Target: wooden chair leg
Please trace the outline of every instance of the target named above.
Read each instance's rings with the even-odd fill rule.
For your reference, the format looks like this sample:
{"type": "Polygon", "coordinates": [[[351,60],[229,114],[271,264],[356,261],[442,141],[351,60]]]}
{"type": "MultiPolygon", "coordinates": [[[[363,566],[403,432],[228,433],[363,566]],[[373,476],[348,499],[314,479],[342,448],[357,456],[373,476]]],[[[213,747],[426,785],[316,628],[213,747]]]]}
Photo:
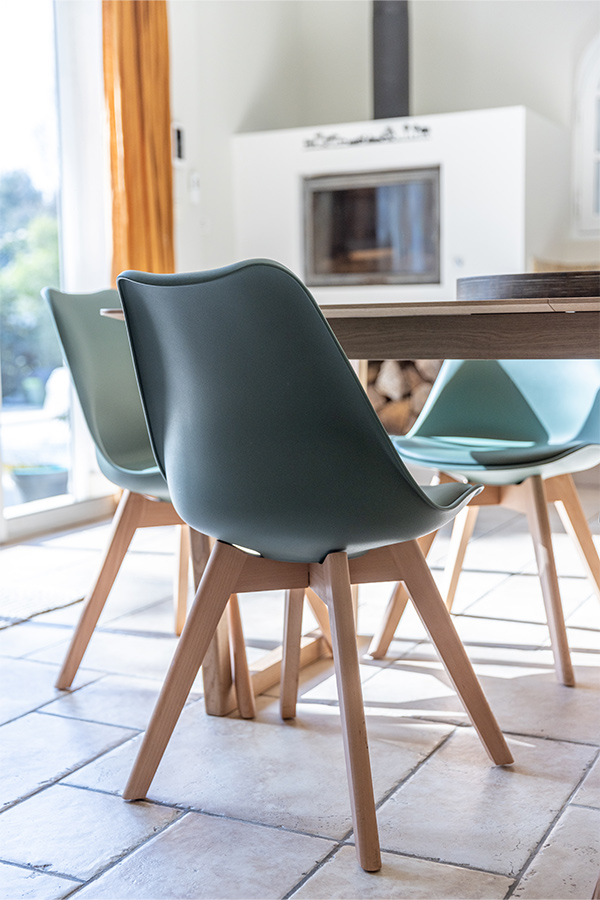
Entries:
{"type": "Polygon", "coordinates": [[[237,594],[232,594],[227,605],[227,610],[233,671],[233,679],[236,691],[238,710],[242,718],[250,719],[255,717],[256,713],[255,698],[248,663],[239,605],[237,594]]]}
{"type": "Polygon", "coordinates": [[[533,540],[536,558],[548,623],[557,676],[565,686],[575,686],[575,680],[570,655],[553,549],[546,494],[542,477],[535,475],[521,485],[525,496],[528,521],[533,540]]]}
{"type": "Polygon", "coordinates": [[[381,860],[364,710],[360,678],[355,626],[347,556],[342,552],[329,555],[322,565],[310,565],[312,585],[329,607],[334,656],[334,661],[340,708],[348,780],[357,853],[360,865],[367,871],[378,871],[381,867],[381,860]]]}
{"type": "Polygon", "coordinates": [[[454,521],[448,556],[440,592],[445,601],[448,610],[452,609],[459,578],[461,573],[468,544],[473,532],[479,510],[478,506],[467,506],[457,515],[454,521]]]}
{"type": "Polygon", "coordinates": [[[315,593],[312,589],[308,588],[305,593],[306,598],[317,621],[323,638],[329,649],[331,650],[332,642],[328,610],[326,605],[315,593]]]}
{"type": "MultiPolygon", "coordinates": [[[[203,667],[204,701],[207,714],[217,716],[227,715],[236,706],[236,699],[234,695],[233,675],[231,661],[231,651],[227,618],[224,615],[218,626],[204,658],[203,667]]],[[[190,528],[191,555],[195,592],[197,590],[215,542],[211,537],[190,528]]]]}
{"type": "Polygon", "coordinates": [[[280,714],[283,719],[295,718],[300,668],[300,656],[304,589],[299,588],[286,591],[284,628],[283,651],[280,686],[280,714]]]}
{"type": "Polygon", "coordinates": [[[235,590],[237,578],[244,565],[245,555],[232,546],[216,542],[206,567],[193,604],[177,646],[174,656],[123,795],[125,799],[132,800],[145,797],[187,698],[230,596],[235,590]]]}
{"type": "Polygon", "coordinates": [[[554,502],[564,528],[574,542],[584,565],[585,570],[593,585],[598,598],[600,599],[600,558],[592,537],[573,479],[571,475],[562,475],[548,480],[545,485],[549,500],[554,502]]]}
{"type": "Polygon", "coordinates": [[[124,491],[112,521],[112,527],[108,545],[96,579],[86,598],[84,608],[74,633],[65,659],[56,683],[56,687],[63,690],[69,688],[73,681],[128,548],[135,532],[142,519],[144,506],[146,502],[143,496],[128,491],[124,491]]]}
{"type": "Polygon", "coordinates": [[[175,613],[175,620],[174,629],[176,634],[180,635],[184,625],[187,612],[187,604],[190,552],[190,545],[189,528],[185,525],[177,526],[179,533],[179,538],[176,556],[176,570],[174,580],[173,592],[175,613]]]}
{"type": "Polygon", "coordinates": [[[462,702],[490,757],[497,766],[513,763],[513,758],[477,679],[463,645],[456,631],[449,612],[443,601],[424,557],[416,541],[395,545],[392,549],[401,573],[417,611],[435,646],[462,702]]]}
{"type": "MultiPolygon", "coordinates": [[[[385,657],[405,608],[410,598],[405,585],[399,581],[391,597],[378,630],[372,640],[368,652],[371,657],[378,659],[385,657]]],[[[418,539],[418,543],[424,555],[427,556],[437,532],[433,532],[418,539]]]]}

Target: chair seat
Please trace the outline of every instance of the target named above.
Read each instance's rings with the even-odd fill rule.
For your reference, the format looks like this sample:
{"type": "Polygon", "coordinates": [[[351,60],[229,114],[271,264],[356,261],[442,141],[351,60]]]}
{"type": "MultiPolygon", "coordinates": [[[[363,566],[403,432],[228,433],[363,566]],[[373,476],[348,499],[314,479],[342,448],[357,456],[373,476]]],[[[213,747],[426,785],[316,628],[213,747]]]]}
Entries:
{"type": "Polygon", "coordinates": [[[496,440],[468,437],[453,437],[397,436],[392,439],[397,450],[405,460],[452,474],[460,474],[472,481],[490,485],[516,484],[534,475],[541,475],[544,479],[558,475],[583,470],[600,463],[600,445],[577,441],[561,444],[533,442],[496,440]]]}
{"type": "Polygon", "coordinates": [[[152,497],[165,502],[170,502],[170,498],[167,484],[156,464],[145,467],[126,468],[111,462],[98,452],[97,456],[98,464],[103,474],[113,483],[122,489],[152,497]]]}

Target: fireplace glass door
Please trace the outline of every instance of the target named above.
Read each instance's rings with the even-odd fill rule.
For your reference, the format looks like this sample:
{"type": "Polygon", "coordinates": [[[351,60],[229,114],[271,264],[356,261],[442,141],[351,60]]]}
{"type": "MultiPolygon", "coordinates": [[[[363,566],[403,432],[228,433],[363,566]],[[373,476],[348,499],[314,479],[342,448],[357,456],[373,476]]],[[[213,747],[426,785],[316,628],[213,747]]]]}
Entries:
{"type": "Polygon", "coordinates": [[[362,173],[304,178],[305,251],[306,283],[312,285],[440,283],[440,236],[439,167],[372,173],[362,173]]]}

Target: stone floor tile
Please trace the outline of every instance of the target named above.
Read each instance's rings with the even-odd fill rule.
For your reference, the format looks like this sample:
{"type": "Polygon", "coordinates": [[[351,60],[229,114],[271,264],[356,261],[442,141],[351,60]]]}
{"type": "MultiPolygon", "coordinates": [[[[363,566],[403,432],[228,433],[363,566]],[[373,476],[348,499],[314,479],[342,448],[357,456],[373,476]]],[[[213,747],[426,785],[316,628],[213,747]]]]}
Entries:
{"type": "Polygon", "coordinates": [[[16,866],[0,863],[0,900],[60,900],[77,887],[78,882],[26,869],[16,866]]]}
{"type": "Polygon", "coordinates": [[[548,628],[546,624],[533,624],[500,618],[489,618],[472,615],[469,610],[469,614],[453,615],[453,621],[457,631],[463,643],[471,645],[499,645],[503,647],[522,647],[536,648],[541,646],[548,637],[548,628]]]}
{"type": "MultiPolygon", "coordinates": [[[[453,615],[452,619],[461,639],[466,643],[481,645],[538,648],[548,637],[547,625],[533,624],[499,618],[480,617],[470,614],[470,609],[468,614],[453,615]]],[[[428,640],[428,636],[412,604],[408,604],[395,633],[395,640],[412,641],[428,640]]]]}
{"type": "Polygon", "coordinates": [[[161,829],[180,814],[178,810],[146,803],[127,803],[119,798],[106,794],[82,790],[60,784],[41,792],[8,810],[0,818],[0,845],[3,858],[7,861],[27,865],[60,875],[68,875],[86,881],[161,829]]]}
{"type": "Polygon", "coordinates": [[[504,876],[475,871],[421,859],[416,859],[383,852],[382,857],[382,869],[377,873],[365,873],[358,865],[353,847],[344,847],[329,860],[292,895],[293,900],[358,900],[393,900],[401,898],[408,900],[428,900],[442,897],[446,900],[490,900],[504,898],[513,881],[504,876]]]}
{"type": "MultiPolygon", "coordinates": [[[[572,539],[564,532],[560,532],[553,528],[552,531],[552,541],[556,567],[559,576],[572,576],[585,578],[586,572],[578,551],[572,539]]],[[[527,573],[537,571],[534,557],[525,567],[523,571],[527,573]]],[[[600,536],[593,534],[593,540],[599,553],[600,553],[600,536]]]]}
{"type": "Polygon", "coordinates": [[[590,595],[567,620],[567,624],[571,627],[578,627],[586,629],[593,629],[600,630],[600,607],[598,599],[595,595],[590,595]]]}
{"type": "MultiPolygon", "coordinates": [[[[144,730],[147,726],[163,682],[122,676],[105,676],[79,690],[64,694],[57,700],[44,707],[44,713],[120,726],[130,729],[144,730]]],[[[188,703],[197,700],[201,695],[193,691],[188,699],[188,703]]]]}
{"type": "MultiPolygon", "coordinates": [[[[251,720],[205,716],[202,702],[190,705],[183,713],[148,794],[149,799],[192,807],[201,811],[287,828],[339,839],[351,828],[350,811],[338,707],[329,705],[299,704],[297,719],[281,722],[276,702],[263,698],[258,701],[258,718],[251,720]]],[[[380,800],[453,730],[447,725],[399,721],[396,717],[374,714],[368,716],[368,730],[375,795],[380,800]]],[[[115,753],[107,754],[67,779],[67,783],[115,792],[122,791],[139,745],[137,738],[115,753]]]]}
{"type": "Polygon", "coordinates": [[[435,754],[382,805],[378,812],[382,848],[459,865],[466,865],[509,876],[518,874],[581,778],[596,751],[588,746],[527,738],[508,740],[516,764],[509,767],[493,767],[473,729],[466,728],[457,730],[435,754]]]}
{"type": "MultiPolygon", "coordinates": [[[[500,644],[495,645],[475,644],[465,643],[465,649],[473,665],[480,664],[496,663],[502,666],[511,667],[536,669],[541,672],[555,672],[554,656],[549,646],[543,646],[539,648],[521,647],[506,647],[500,644]]],[[[423,641],[416,646],[407,654],[403,654],[402,658],[439,661],[439,655],[431,643],[423,641]]],[[[572,650],[570,655],[574,666],[578,666],[596,668],[600,666],[600,653],[572,650]]],[[[392,657],[390,652],[390,662],[392,657]]]]}
{"type": "Polygon", "coordinates": [[[600,810],[571,806],[565,811],[526,871],[514,893],[514,897],[533,900],[590,900],[600,873],[600,810]]]}
{"type": "Polygon", "coordinates": [[[34,619],[0,630],[0,657],[20,658],[36,651],[63,642],[68,633],[61,627],[39,623],[34,619]]]}
{"type": "Polygon", "coordinates": [[[586,776],[584,781],[575,795],[572,802],[584,806],[588,806],[600,809],[600,759],[598,759],[586,776]]]}
{"type": "MultiPolygon", "coordinates": [[[[0,694],[0,725],[33,711],[61,696],[61,692],[54,687],[58,672],[57,666],[19,659],[0,658],[0,683],[2,687],[0,694]]],[[[80,686],[93,680],[96,676],[89,673],[79,672],[73,686],[80,686]]]]}
{"type": "MultiPolygon", "coordinates": [[[[547,621],[540,580],[537,573],[530,575],[512,575],[468,607],[468,615],[478,617],[502,618],[512,621],[530,622],[546,625],[547,621]]],[[[561,578],[560,590],[565,618],[574,613],[590,594],[589,583],[584,579],[576,578],[561,578]]],[[[459,592],[462,587],[462,577],[459,583],[459,592]]],[[[453,612],[460,612],[453,607],[453,612]]]]}
{"type": "MultiPolygon", "coordinates": [[[[568,688],[558,682],[552,665],[544,671],[524,663],[520,665],[475,661],[474,670],[503,732],[572,741],[600,744],[600,714],[598,708],[598,697],[600,690],[600,667],[575,666],[576,688],[568,688]]],[[[379,701],[393,705],[394,701],[405,714],[447,717],[451,721],[465,721],[465,714],[442,666],[432,655],[431,661],[414,659],[412,654],[407,658],[398,661],[365,684],[363,693],[366,702],[370,705],[379,701]]]]}
{"type": "MultiPolygon", "coordinates": [[[[172,637],[129,634],[100,629],[94,632],[82,662],[82,667],[87,673],[99,672],[163,680],[170,663],[178,640],[174,634],[172,637]]],[[[50,648],[33,653],[27,658],[49,663],[62,663],[70,643],[67,639],[63,644],[57,644],[50,648]]]]}
{"type": "Polygon", "coordinates": [[[386,709],[401,717],[423,717],[460,724],[468,724],[468,717],[441,664],[410,662],[403,659],[383,669],[363,684],[363,699],[368,712],[386,709]]]}
{"type": "Polygon", "coordinates": [[[482,571],[490,571],[511,574],[523,572],[536,572],[536,567],[533,546],[527,527],[518,528],[520,516],[488,536],[472,539],[467,546],[463,568],[467,570],[482,571]]]}
{"type": "Polygon", "coordinates": [[[0,737],[0,808],[9,805],[18,799],[26,796],[49,784],[133,736],[135,732],[114,726],[80,721],[37,713],[33,713],[2,726],[0,737]]]}
{"type": "Polygon", "coordinates": [[[576,651],[581,650],[587,652],[592,650],[597,653],[600,652],[600,629],[593,629],[575,628],[567,627],[567,636],[570,647],[572,651],[576,651]]]}
{"type": "MultiPolygon", "coordinates": [[[[172,599],[175,559],[161,554],[143,553],[134,553],[130,551],[126,555],[105,605],[99,620],[100,626],[112,624],[116,619],[140,609],[144,609],[165,599],[172,599]]],[[[78,620],[83,607],[80,603],[61,609],[57,609],[37,617],[35,621],[52,624],[65,624],[74,625],[78,620]]],[[[86,581],[80,596],[84,595],[92,584],[101,561],[100,556],[86,581]]]]}
{"type": "Polygon", "coordinates": [[[113,900],[117,897],[129,900],[221,900],[266,900],[284,897],[335,845],[319,838],[193,813],[189,813],[77,894],[83,900],[113,900]]]}
{"type": "MultiPolygon", "coordinates": [[[[328,677],[322,677],[317,684],[310,686],[300,686],[299,695],[304,703],[316,702],[323,703],[338,703],[338,697],[337,684],[335,674],[331,673],[328,677]]],[[[390,661],[374,660],[365,656],[359,667],[359,672],[364,693],[364,685],[384,668],[390,665],[390,661]]],[[[361,637],[364,649],[368,647],[369,641],[361,637]]],[[[330,662],[329,669],[334,668],[330,662]]]]}

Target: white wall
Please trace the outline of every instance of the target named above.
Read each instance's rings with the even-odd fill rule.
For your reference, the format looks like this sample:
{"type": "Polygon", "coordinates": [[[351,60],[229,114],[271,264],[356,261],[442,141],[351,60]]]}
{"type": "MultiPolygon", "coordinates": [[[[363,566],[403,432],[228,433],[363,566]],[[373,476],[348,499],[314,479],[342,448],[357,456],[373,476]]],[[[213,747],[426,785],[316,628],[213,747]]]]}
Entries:
{"type": "Polygon", "coordinates": [[[184,125],[186,153],[184,165],[175,169],[176,264],[179,270],[191,270],[222,265],[232,261],[232,213],[230,139],[233,133],[261,128],[274,128],[294,124],[299,115],[300,85],[296,31],[297,11],[295,3],[264,0],[172,0],[169,4],[172,92],[172,119],[184,125]]]}
{"type": "MultiPolygon", "coordinates": [[[[222,265],[233,260],[230,140],[232,133],[366,120],[372,116],[371,79],[371,0],[169,0],[172,58],[172,115],[186,126],[188,158],[176,175],[177,267],[186,270],[222,265]],[[190,193],[189,176],[197,172],[196,203],[190,193]]],[[[594,0],[412,0],[410,7],[411,41],[411,113],[417,115],[522,104],[558,123],[571,127],[573,108],[573,83],[578,62],[587,44],[600,27],[600,5],[594,0]]],[[[580,242],[564,249],[565,256],[584,258],[595,248],[592,242],[580,242]]]]}
{"type": "Polygon", "coordinates": [[[577,63],[587,43],[600,29],[600,5],[594,0],[415,0],[409,5],[413,56],[411,62],[411,112],[416,115],[522,104],[560,124],[570,127],[572,114],[573,82],[577,63]]]}

